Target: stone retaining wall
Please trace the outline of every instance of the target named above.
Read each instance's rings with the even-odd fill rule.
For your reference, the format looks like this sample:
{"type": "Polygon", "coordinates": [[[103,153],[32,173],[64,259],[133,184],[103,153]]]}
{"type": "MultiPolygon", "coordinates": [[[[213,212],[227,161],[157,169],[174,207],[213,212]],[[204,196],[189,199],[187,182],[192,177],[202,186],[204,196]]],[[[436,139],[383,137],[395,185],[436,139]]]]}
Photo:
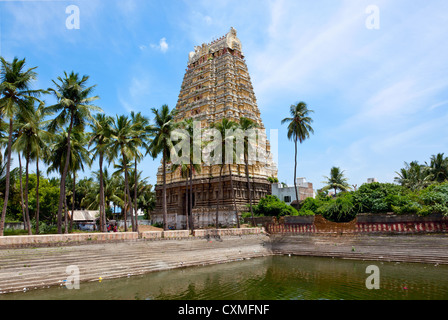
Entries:
{"type": "MultiPolygon", "coordinates": [[[[148,240],[169,239],[186,239],[190,238],[190,230],[171,230],[169,231],[145,231],[140,233],[134,232],[102,233],[88,233],[53,235],[12,236],[8,236],[0,237],[0,248],[5,247],[21,247],[43,245],[57,245],[93,242],[97,243],[100,242],[127,241],[142,239],[148,240]]],[[[209,236],[235,236],[259,234],[265,233],[263,228],[244,228],[238,229],[234,229],[218,229],[194,230],[194,237],[203,238],[209,236]]]]}
{"type": "Polygon", "coordinates": [[[238,229],[206,229],[196,230],[194,231],[194,235],[195,237],[220,236],[237,236],[253,234],[260,234],[264,232],[264,228],[242,228],[238,229]]]}
{"type": "Polygon", "coordinates": [[[432,215],[425,217],[421,217],[414,215],[373,214],[364,214],[359,216],[354,220],[347,223],[337,223],[331,222],[319,215],[316,215],[312,224],[306,223],[271,223],[266,226],[266,230],[271,234],[294,233],[326,233],[349,234],[368,234],[372,233],[393,234],[441,233],[448,233],[448,218],[441,215],[432,215]]]}
{"type": "Polygon", "coordinates": [[[269,247],[273,254],[322,257],[326,257],[359,260],[404,262],[422,263],[443,264],[448,265],[448,236],[445,234],[435,234],[431,235],[419,234],[397,234],[393,236],[377,234],[320,234],[298,234],[287,233],[271,235],[269,247]]]}
{"type": "Polygon", "coordinates": [[[33,245],[58,244],[69,244],[92,241],[97,242],[137,240],[139,236],[137,232],[130,232],[126,233],[90,233],[68,234],[45,235],[7,236],[0,237],[0,247],[17,247],[33,245]]]}

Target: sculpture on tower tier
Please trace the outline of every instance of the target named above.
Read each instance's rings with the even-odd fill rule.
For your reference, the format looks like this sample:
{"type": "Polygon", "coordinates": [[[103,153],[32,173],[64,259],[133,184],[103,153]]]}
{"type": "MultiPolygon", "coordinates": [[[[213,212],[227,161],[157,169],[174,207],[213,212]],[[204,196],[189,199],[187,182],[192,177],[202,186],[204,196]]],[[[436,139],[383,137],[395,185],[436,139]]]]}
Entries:
{"type": "MultiPolygon", "coordinates": [[[[176,106],[175,122],[179,122],[185,119],[192,119],[198,123],[202,129],[208,128],[225,118],[238,123],[242,117],[248,118],[256,123],[263,136],[267,136],[262,122],[242,49],[242,45],[237,36],[237,31],[232,27],[226,35],[210,43],[195,47],[193,51],[188,54],[188,67],[185,74],[176,106]]],[[[221,183],[219,183],[220,165],[214,165],[202,164],[200,172],[195,172],[193,179],[192,212],[189,212],[188,200],[186,196],[189,191],[179,169],[175,170],[169,164],[167,170],[167,197],[168,225],[173,228],[182,229],[186,227],[186,214],[192,214],[195,229],[215,224],[216,207],[219,196],[219,224],[227,226],[236,225],[235,203],[239,214],[248,210],[249,196],[247,190],[247,183],[244,164],[238,163],[224,166],[221,183]],[[221,198],[221,185],[223,189],[223,198],[221,198]]],[[[272,177],[277,177],[277,170],[276,165],[273,161],[269,142],[265,139],[259,139],[257,147],[266,157],[261,161],[254,161],[249,167],[249,171],[252,193],[252,202],[255,206],[260,199],[271,193],[271,185],[267,178],[272,177]]],[[[154,222],[163,222],[162,201],[162,170],[160,166],[157,176],[156,195],[157,199],[156,208],[151,217],[154,222]]]]}

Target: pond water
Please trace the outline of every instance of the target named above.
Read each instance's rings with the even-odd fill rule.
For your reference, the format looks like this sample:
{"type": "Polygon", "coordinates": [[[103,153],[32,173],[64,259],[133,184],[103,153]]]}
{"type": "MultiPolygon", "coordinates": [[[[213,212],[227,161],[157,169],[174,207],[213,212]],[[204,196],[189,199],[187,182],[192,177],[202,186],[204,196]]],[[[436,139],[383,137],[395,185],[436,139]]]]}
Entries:
{"type": "Polygon", "coordinates": [[[79,290],[68,290],[65,286],[4,295],[0,295],[0,300],[21,299],[58,300],[181,300],[316,300],[320,299],[339,300],[448,300],[448,266],[429,264],[384,263],[380,262],[344,260],[340,259],[305,257],[272,256],[210,266],[195,267],[152,273],[141,276],[87,283],[81,283],[79,290]],[[370,276],[365,271],[370,264],[379,267],[379,290],[370,290],[366,288],[366,279],[370,276]]]}

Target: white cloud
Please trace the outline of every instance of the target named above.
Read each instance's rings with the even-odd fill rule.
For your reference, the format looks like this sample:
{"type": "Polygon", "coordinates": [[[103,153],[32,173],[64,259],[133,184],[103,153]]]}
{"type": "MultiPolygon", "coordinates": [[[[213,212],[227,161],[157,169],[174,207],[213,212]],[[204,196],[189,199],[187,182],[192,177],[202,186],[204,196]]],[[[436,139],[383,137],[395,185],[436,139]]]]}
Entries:
{"type": "Polygon", "coordinates": [[[165,37],[161,39],[160,40],[158,45],[154,44],[150,44],[150,47],[156,50],[158,50],[162,52],[162,53],[166,53],[168,51],[169,47],[168,43],[167,42],[165,37]]]}
{"type": "Polygon", "coordinates": [[[166,43],[166,38],[162,38],[159,43],[160,49],[164,54],[168,49],[169,47],[167,41],[166,43]]]}

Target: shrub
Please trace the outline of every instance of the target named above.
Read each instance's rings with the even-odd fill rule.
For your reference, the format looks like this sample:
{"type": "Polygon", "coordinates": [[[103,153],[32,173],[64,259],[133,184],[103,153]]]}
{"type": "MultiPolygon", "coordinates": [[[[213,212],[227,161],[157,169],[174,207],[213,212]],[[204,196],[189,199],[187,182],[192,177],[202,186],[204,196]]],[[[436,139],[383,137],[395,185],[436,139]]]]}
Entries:
{"type": "Polygon", "coordinates": [[[319,199],[309,198],[308,198],[304,200],[304,201],[301,205],[299,212],[299,214],[302,212],[310,211],[314,213],[321,205],[321,201],[319,199]]]}
{"type": "Polygon", "coordinates": [[[439,191],[435,188],[431,188],[433,189],[427,189],[422,191],[420,195],[420,198],[425,205],[430,205],[439,204],[446,205],[448,202],[448,192],[446,193],[439,191]]]}
{"type": "Polygon", "coordinates": [[[399,214],[416,214],[420,216],[426,216],[432,214],[443,214],[444,216],[448,216],[448,182],[443,183],[436,183],[416,193],[409,193],[400,199],[402,201],[395,201],[392,206],[393,212],[399,214]]]}
{"type": "Polygon", "coordinates": [[[320,214],[326,219],[333,222],[348,222],[353,220],[356,216],[357,212],[355,206],[353,202],[353,197],[352,193],[340,193],[338,197],[329,201],[323,202],[323,204],[318,208],[316,213],[320,214]]]}
{"type": "Polygon", "coordinates": [[[410,191],[401,186],[389,183],[382,183],[374,182],[376,183],[364,184],[355,192],[353,192],[353,202],[358,213],[362,212],[367,213],[384,213],[392,211],[392,206],[399,206],[408,203],[410,191]]]}
{"type": "Polygon", "coordinates": [[[287,216],[296,216],[300,214],[296,209],[291,206],[280,200],[275,196],[269,195],[261,199],[257,206],[254,206],[253,209],[254,215],[261,216],[272,216],[276,217],[287,216]]]}
{"type": "Polygon", "coordinates": [[[157,223],[153,223],[152,226],[156,228],[163,228],[163,223],[159,222],[155,222],[157,223]]]}

